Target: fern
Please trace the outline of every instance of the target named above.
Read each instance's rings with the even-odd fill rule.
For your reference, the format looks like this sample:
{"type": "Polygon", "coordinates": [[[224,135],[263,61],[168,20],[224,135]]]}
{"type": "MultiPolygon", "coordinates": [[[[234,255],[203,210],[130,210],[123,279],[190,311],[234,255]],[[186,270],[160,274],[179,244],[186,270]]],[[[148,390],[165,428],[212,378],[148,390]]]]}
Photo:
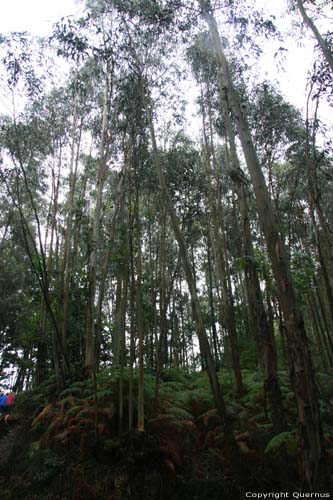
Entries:
{"type": "Polygon", "coordinates": [[[242,455],[245,455],[249,453],[250,451],[250,450],[246,444],[242,441],[238,441],[240,442],[237,442],[239,450],[242,455]]]}
{"type": "Polygon", "coordinates": [[[253,422],[257,423],[259,421],[267,421],[267,416],[266,416],[264,411],[260,411],[258,412],[257,412],[249,418],[249,422],[253,422]]]}
{"type": "Polygon", "coordinates": [[[276,454],[284,448],[287,450],[290,455],[295,455],[297,448],[297,434],[295,430],[284,432],[275,436],[270,440],[265,449],[265,454],[276,454]]]}
{"type": "Polygon", "coordinates": [[[149,423],[150,428],[154,430],[159,432],[162,430],[170,432],[172,436],[173,432],[182,430],[182,422],[173,415],[171,414],[159,414],[158,416],[150,420],[149,423]]]}
{"type": "Polygon", "coordinates": [[[41,438],[43,442],[47,444],[49,441],[51,435],[55,429],[57,430],[60,426],[62,422],[62,419],[58,417],[53,420],[52,421],[44,432],[41,438]]]}
{"type": "Polygon", "coordinates": [[[73,395],[79,397],[81,396],[84,391],[85,387],[85,383],[81,382],[78,382],[74,384],[71,384],[71,386],[67,388],[60,393],[60,397],[62,398],[73,395]]]}
{"type": "Polygon", "coordinates": [[[239,413],[245,409],[246,408],[242,405],[233,400],[229,401],[228,402],[227,407],[229,414],[233,416],[237,416],[239,413]]]}
{"type": "Polygon", "coordinates": [[[170,368],[167,370],[162,371],[161,375],[161,379],[164,383],[173,382],[171,383],[181,384],[184,386],[188,386],[189,384],[193,379],[193,375],[188,373],[184,370],[177,368],[170,368]]]}
{"type": "Polygon", "coordinates": [[[98,389],[97,393],[97,397],[100,399],[106,399],[113,398],[115,392],[113,387],[105,387],[107,388],[99,389],[98,389]]]}
{"type": "Polygon", "coordinates": [[[205,426],[203,427],[210,428],[214,428],[220,425],[221,423],[221,419],[216,409],[211,409],[204,413],[199,416],[197,420],[201,424],[205,426]]]}
{"type": "Polygon", "coordinates": [[[34,428],[42,419],[50,417],[53,413],[53,403],[49,403],[48,405],[43,408],[43,409],[32,422],[31,427],[34,428]]]}
{"type": "Polygon", "coordinates": [[[197,378],[192,384],[190,387],[190,389],[204,389],[209,390],[209,381],[208,377],[206,373],[201,373],[197,378]]]}
{"type": "Polygon", "coordinates": [[[163,382],[163,386],[162,384],[163,390],[168,390],[168,389],[172,392],[177,391],[181,391],[185,389],[186,387],[183,382],[173,381],[166,381],[168,382],[163,382]]]}
{"type": "Polygon", "coordinates": [[[80,410],[82,409],[82,405],[74,405],[67,410],[66,415],[69,416],[73,416],[77,415],[80,410]]]}
{"type": "Polygon", "coordinates": [[[181,420],[193,420],[193,416],[187,411],[181,408],[177,407],[172,407],[167,410],[167,413],[172,415],[178,419],[181,420]]]}

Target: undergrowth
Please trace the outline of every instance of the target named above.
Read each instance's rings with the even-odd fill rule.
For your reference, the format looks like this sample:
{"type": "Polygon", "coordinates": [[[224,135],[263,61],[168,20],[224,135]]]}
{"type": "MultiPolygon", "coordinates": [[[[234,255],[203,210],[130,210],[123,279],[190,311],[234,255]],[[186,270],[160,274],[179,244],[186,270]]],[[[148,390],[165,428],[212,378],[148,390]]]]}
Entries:
{"type": "MultiPolygon", "coordinates": [[[[239,493],[233,478],[233,472],[220,417],[215,409],[206,373],[190,373],[175,369],[162,372],[158,400],[155,396],[155,375],[145,374],[145,434],[128,429],[128,411],[129,373],[126,369],[123,374],[123,388],[124,398],[121,423],[119,417],[119,370],[110,369],[98,373],[95,380],[73,380],[59,393],[53,376],[46,380],[36,390],[20,394],[15,411],[23,417],[28,430],[17,454],[8,461],[0,476],[10,473],[10,489],[3,485],[2,499],[101,499],[176,499],[180,498],[219,499],[226,495],[236,499],[239,493]]],[[[269,407],[260,372],[247,370],[242,373],[247,393],[237,400],[228,372],[221,370],[219,377],[245,470],[244,484],[248,488],[264,491],[294,489],[299,485],[298,468],[299,440],[294,397],[290,387],[288,373],[279,372],[288,428],[284,433],[273,435],[269,407]],[[284,473],[288,462],[288,478],[284,473]]],[[[332,381],[326,374],[318,374],[318,385],[328,457],[333,456],[332,381]]],[[[137,395],[137,379],[135,375],[133,392],[137,395]]],[[[134,417],[138,411],[134,397],[134,417]]]]}

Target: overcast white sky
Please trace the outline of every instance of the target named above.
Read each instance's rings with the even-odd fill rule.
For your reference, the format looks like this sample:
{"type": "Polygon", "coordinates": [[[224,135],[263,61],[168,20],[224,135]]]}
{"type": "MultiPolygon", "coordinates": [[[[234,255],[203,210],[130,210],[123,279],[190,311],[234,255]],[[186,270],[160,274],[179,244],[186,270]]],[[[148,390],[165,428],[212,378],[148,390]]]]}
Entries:
{"type": "Polygon", "coordinates": [[[45,35],[49,33],[53,24],[63,16],[71,15],[76,13],[78,9],[75,0],[1,0],[0,33],[5,33],[11,31],[28,31],[35,35],[45,35]]]}

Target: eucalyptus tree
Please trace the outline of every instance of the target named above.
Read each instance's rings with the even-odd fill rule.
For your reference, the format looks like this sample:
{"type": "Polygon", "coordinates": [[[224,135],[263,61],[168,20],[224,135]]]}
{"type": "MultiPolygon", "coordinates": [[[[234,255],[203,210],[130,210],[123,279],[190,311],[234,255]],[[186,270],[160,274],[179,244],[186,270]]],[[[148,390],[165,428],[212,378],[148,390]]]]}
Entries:
{"type": "MultiPolygon", "coordinates": [[[[328,310],[323,314],[332,320],[333,316],[332,271],[332,251],[330,215],[331,208],[328,202],[332,192],[331,161],[330,148],[317,146],[317,137],[319,122],[308,118],[303,132],[305,139],[289,151],[288,156],[291,171],[299,172],[294,182],[294,204],[297,208],[294,217],[302,224],[294,229],[294,238],[298,244],[298,252],[306,250],[313,262],[318,262],[319,266],[313,265],[315,274],[319,275],[319,284],[314,276],[316,284],[312,284],[322,297],[321,307],[323,311],[328,310]]],[[[289,177],[289,185],[291,185],[289,177]]]]}
{"type": "Polygon", "coordinates": [[[88,287],[87,315],[85,339],[85,364],[87,369],[93,370],[97,367],[101,341],[102,313],[105,294],[105,287],[109,272],[112,253],[112,241],[115,235],[115,225],[123,204],[124,194],[124,181],[121,175],[118,180],[111,173],[110,163],[118,161],[119,147],[119,136],[123,137],[123,132],[118,124],[118,115],[112,110],[113,100],[115,96],[115,79],[120,67],[120,62],[116,64],[118,41],[117,31],[119,27],[112,4],[106,5],[102,2],[93,2],[88,5],[88,9],[85,16],[74,22],[69,21],[58,25],[55,37],[59,45],[59,49],[65,56],[74,58],[78,63],[82,58],[86,59],[86,63],[78,73],[76,78],[86,92],[85,99],[89,99],[92,103],[87,130],[91,133],[93,155],[98,150],[95,160],[96,170],[95,186],[96,190],[92,202],[94,206],[92,218],[92,230],[89,239],[89,264],[88,287]],[[110,235],[110,243],[104,246],[102,240],[105,229],[103,222],[106,207],[114,193],[116,193],[116,207],[112,216],[112,222],[108,224],[110,235]],[[118,190],[108,183],[114,180],[118,185],[118,190]],[[97,101],[99,110],[97,114],[95,107],[97,101]]]}
{"type": "Polygon", "coordinates": [[[211,238],[214,254],[218,279],[222,290],[222,302],[223,314],[231,345],[231,351],[237,387],[237,392],[241,395],[244,391],[240,366],[238,339],[235,315],[234,303],[232,295],[230,272],[230,266],[228,260],[227,240],[225,218],[225,210],[224,203],[222,199],[222,188],[221,173],[219,167],[214,143],[213,130],[212,105],[212,94],[210,77],[213,71],[213,65],[209,57],[206,58],[207,53],[202,57],[200,45],[204,42],[204,35],[197,37],[197,44],[192,47],[189,51],[194,72],[202,87],[201,94],[201,105],[203,124],[203,129],[205,164],[205,168],[207,173],[208,187],[208,203],[210,210],[212,225],[212,233],[211,238]],[[204,104],[205,96],[207,97],[207,102],[204,104]],[[206,91],[204,96],[203,85],[206,91]]]}
{"type": "MultiPolygon", "coordinates": [[[[59,277],[64,275],[60,254],[62,229],[61,220],[63,212],[60,200],[65,194],[63,179],[66,175],[67,149],[69,142],[69,118],[72,110],[68,91],[65,87],[52,90],[46,94],[43,89],[43,83],[47,75],[54,81],[48,59],[53,50],[42,42],[40,46],[35,42],[29,42],[27,35],[14,34],[8,45],[9,49],[2,59],[7,72],[7,81],[13,96],[13,102],[18,99],[18,110],[25,98],[28,102],[22,114],[18,112],[15,105],[11,124],[7,124],[5,137],[9,138],[5,144],[18,174],[23,180],[17,182],[15,191],[11,190],[12,195],[16,196],[16,206],[20,214],[26,240],[27,250],[43,294],[43,299],[41,307],[40,332],[38,343],[40,350],[37,365],[37,372],[48,356],[48,337],[47,316],[55,333],[51,335],[54,367],[59,380],[61,372],[68,371],[69,366],[67,354],[67,338],[64,334],[68,307],[68,279],[63,283],[59,277]],[[26,221],[26,206],[33,215],[35,232],[30,232],[26,221]],[[65,288],[65,300],[63,303],[61,291],[65,288]]],[[[41,380],[46,373],[40,372],[41,380]]]]}
{"type": "Polygon", "coordinates": [[[260,165],[251,134],[249,125],[230,74],[229,65],[222,46],[217,24],[209,4],[203,0],[199,1],[203,18],[209,29],[219,71],[221,97],[228,103],[228,107],[235,119],[240,140],[251,178],[255,195],[259,219],[265,238],[274,274],[279,290],[279,299],[284,316],[289,350],[289,361],[292,381],[297,401],[300,432],[302,443],[302,459],[306,483],[312,490],[319,486],[323,487],[328,482],[323,435],[320,419],[320,414],[311,356],[303,319],[297,303],[287,255],[282,238],[277,227],[265,179],[260,165]]]}
{"type": "MultiPolygon", "coordinates": [[[[217,73],[216,63],[211,49],[209,40],[206,35],[202,34],[190,50],[193,70],[201,85],[206,90],[202,90],[201,103],[201,110],[203,117],[203,130],[206,155],[212,155],[213,160],[216,165],[216,154],[214,150],[214,123],[220,134],[224,135],[227,142],[226,151],[222,159],[223,165],[235,186],[238,196],[238,209],[241,214],[243,247],[240,257],[244,263],[245,279],[249,311],[257,342],[259,358],[264,369],[265,389],[268,393],[271,409],[274,430],[278,433],[286,428],[281,395],[277,374],[277,356],[273,332],[268,320],[262,295],[255,257],[251,229],[250,211],[248,205],[248,182],[241,168],[236,147],[236,140],[234,127],[225,104],[218,98],[214,101],[213,91],[219,96],[218,88],[215,84],[217,73]],[[219,121],[213,116],[212,102],[216,102],[214,112],[222,111],[219,121]]],[[[213,216],[215,232],[212,238],[218,241],[219,236],[213,198],[211,193],[210,204],[213,216]]],[[[219,186],[219,173],[215,173],[215,184],[219,186]]],[[[216,198],[221,199],[221,187],[216,198]]],[[[236,257],[236,249],[234,244],[233,251],[234,257],[236,257]]],[[[225,284],[224,293],[230,293],[225,284]]],[[[226,272],[223,265],[222,276],[226,272]]],[[[211,173],[207,168],[208,179],[211,173]]],[[[232,350],[238,349],[235,345],[232,350]]]]}
{"type": "Polygon", "coordinates": [[[329,66],[331,73],[333,73],[333,59],[332,46],[331,33],[327,33],[324,35],[321,34],[315,22],[314,17],[315,16],[322,13],[322,11],[328,11],[329,6],[330,2],[326,0],[319,2],[315,2],[303,0],[293,0],[291,3],[291,7],[293,8],[297,7],[305,25],[310,29],[318,44],[329,66]],[[310,14],[307,9],[309,5],[315,13],[310,14]]]}
{"type": "MultiPolygon", "coordinates": [[[[140,25],[132,20],[131,24],[124,18],[127,27],[128,51],[130,53],[137,78],[138,89],[149,130],[152,152],[152,162],[159,181],[160,188],[163,192],[164,200],[178,247],[189,291],[191,298],[197,333],[199,340],[201,354],[205,362],[215,403],[222,420],[226,439],[229,447],[236,475],[240,478],[240,462],[239,451],[234,436],[231,424],[228,418],[225,403],[217,375],[204,323],[202,310],[196,284],[194,272],[186,243],[170,193],[163,169],[156,137],[154,118],[154,108],[152,95],[153,89],[151,85],[152,70],[156,73],[156,65],[152,66],[152,61],[146,58],[147,54],[152,55],[157,43],[156,35],[158,35],[162,23],[157,23],[157,30],[154,30],[154,24],[143,25],[142,19],[140,25]]],[[[165,45],[158,44],[160,65],[162,51],[170,50],[170,45],[165,45]]]]}
{"type": "Polygon", "coordinates": [[[82,134],[84,116],[82,114],[79,120],[78,92],[79,83],[74,80],[73,103],[72,122],[70,136],[70,149],[69,172],[69,187],[68,196],[65,204],[65,208],[67,212],[65,227],[65,233],[63,249],[63,255],[61,269],[61,287],[63,290],[63,299],[61,325],[62,335],[62,339],[65,349],[67,350],[70,304],[70,287],[72,283],[73,270],[72,253],[72,239],[73,219],[74,215],[76,186],[78,174],[78,170],[80,145],[82,134]]]}
{"type": "Polygon", "coordinates": [[[27,255],[19,217],[7,196],[4,193],[1,197],[1,210],[2,214],[0,226],[1,230],[0,257],[0,288],[1,292],[0,305],[0,330],[1,372],[13,367],[18,369],[16,381],[13,383],[18,391],[22,390],[29,376],[32,380],[36,380],[34,369],[34,363],[36,359],[39,330],[39,316],[38,311],[41,300],[41,294],[35,274],[31,272],[31,266],[27,255]]]}
{"type": "MultiPolygon", "coordinates": [[[[51,263],[51,255],[53,250],[52,237],[54,233],[58,199],[59,162],[61,147],[61,130],[54,123],[52,130],[48,124],[49,114],[40,105],[41,101],[36,100],[31,107],[25,110],[25,115],[15,116],[11,119],[6,119],[6,123],[3,127],[2,146],[6,152],[6,168],[2,173],[2,179],[14,206],[20,217],[22,228],[22,234],[32,269],[36,276],[43,295],[43,302],[45,309],[41,318],[41,330],[39,343],[40,349],[46,351],[47,337],[45,326],[46,316],[50,320],[52,329],[55,333],[50,337],[54,340],[53,354],[56,371],[59,364],[59,357],[63,357],[66,364],[66,359],[61,339],[59,323],[55,306],[55,292],[54,269],[51,263]],[[48,208],[45,197],[50,187],[51,193],[51,202],[48,208]],[[50,171],[53,178],[52,186],[48,186],[46,176],[50,171]],[[51,232],[51,246],[47,239],[51,232]]],[[[46,353],[38,357],[43,365],[46,353]]]]}
{"type": "Polygon", "coordinates": [[[275,169],[277,165],[285,162],[288,156],[288,152],[292,150],[296,144],[301,148],[301,144],[305,144],[305,129],[303,120],[301,114],[295,107],[288,103],[278,91],[269,82],[265,81],[262,83],[255,85],[251,92],[249,110],[249,120],[258,157],[268,175],[268,183],[271,197],[274,201],[277,217],[279,212],[279,197],[283,188],[278,182],[278,176],[275,175],[275,169]]]}
{"type": "Polygon", "coordinates": [[[98,250],[100,243],[100,228],[103,190],[106,174],[106,153],[108,130],[107,120],[110,107],[111,83],[112,74],[109,73],[109,61],[107,61],[105,71],[105,86],[103,99],[102,122],[99,157],[99,166],[97,176],[97,194],[94,215],[93,236],[89,264],[90,269],[89,280],[89,295],[88,312],[86,336],[86,343],[85,364],[93,370],[95,366],[95,305],[96,290],[97,272],[98,250]]]}
{"type": "MultiPolygon", "coordinates": [[[[201,280],[202,268],[200,257],[204,243],[204,236],[207,226],[207,221],[205,201],[206,182],[200,159],[200,153],[194,142],[178,131],[167,150],[159,150],[159,154],[163,168],[166,173],[168,188],[182,231],[192,266],[194,279],[197,284],[201,280]]],[[[179,271],[179,259],[176,259],[171,274],[171,280],[166,298],[165,307],[169,305],[172,298],[172,315],[175,321],[179,321],[176,312],[178,299],[173,292],[173,285],[179,271]]],[[[170,339],[174,345],[179,342],[177,335],[170,339]]],[[[173,348],[173,355],[177,350],[173,348]]],[[[200,299],[203,304],[202,295],[200,299]]],[[[205,364],[203,359],[203,368],[205,364]]]]}

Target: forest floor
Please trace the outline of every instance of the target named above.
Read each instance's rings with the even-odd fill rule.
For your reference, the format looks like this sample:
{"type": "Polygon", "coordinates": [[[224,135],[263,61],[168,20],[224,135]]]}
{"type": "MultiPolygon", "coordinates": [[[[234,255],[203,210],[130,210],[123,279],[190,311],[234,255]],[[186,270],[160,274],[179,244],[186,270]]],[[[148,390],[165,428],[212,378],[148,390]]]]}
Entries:
{"type": "MultiPolygon", "coordinates": [[[[98,374],[95,389],[92,380],[72,381],[60,394],[51,378],[33,392],[24,393],[18,398],[16,413],[19,417],[18,422],[10,424],[0,423],[0,480],[1,498],[5,500],[98,500],[213,500],[245,498],[245,491],[266,492],[284,491],[288,492],[301,491],[301,480],[299,474],[299,444],[295,403],[286,372],[280,371],[280,377],[288,425],[287,431],[278,435],[273,434],[261,374],[256,371],[244,370],[243,375],[247,392],[242,398],[235,398],[233,383],[227,372],[221,371],[220,377],[235,435],[242,459],[243,478],[235,480],[230,456],[223,433],[222,424],[213,404],[206,372],[190,374],[180,370],[167,370],[162,374],[158,401],[155,396],[155,378],[152,374],[145,377],[145,404],[146,432],[128,431],[128,374],[125,370],[123,382],[124,401],[122,410],[123,418],[119,417],[119,372],[108,370],[98,374]]],[[[332,381],[327,374],[319,374],[322,413],[328,460],[332,473],[333,459],[333,414],[331,405],[332,381]]]]}

